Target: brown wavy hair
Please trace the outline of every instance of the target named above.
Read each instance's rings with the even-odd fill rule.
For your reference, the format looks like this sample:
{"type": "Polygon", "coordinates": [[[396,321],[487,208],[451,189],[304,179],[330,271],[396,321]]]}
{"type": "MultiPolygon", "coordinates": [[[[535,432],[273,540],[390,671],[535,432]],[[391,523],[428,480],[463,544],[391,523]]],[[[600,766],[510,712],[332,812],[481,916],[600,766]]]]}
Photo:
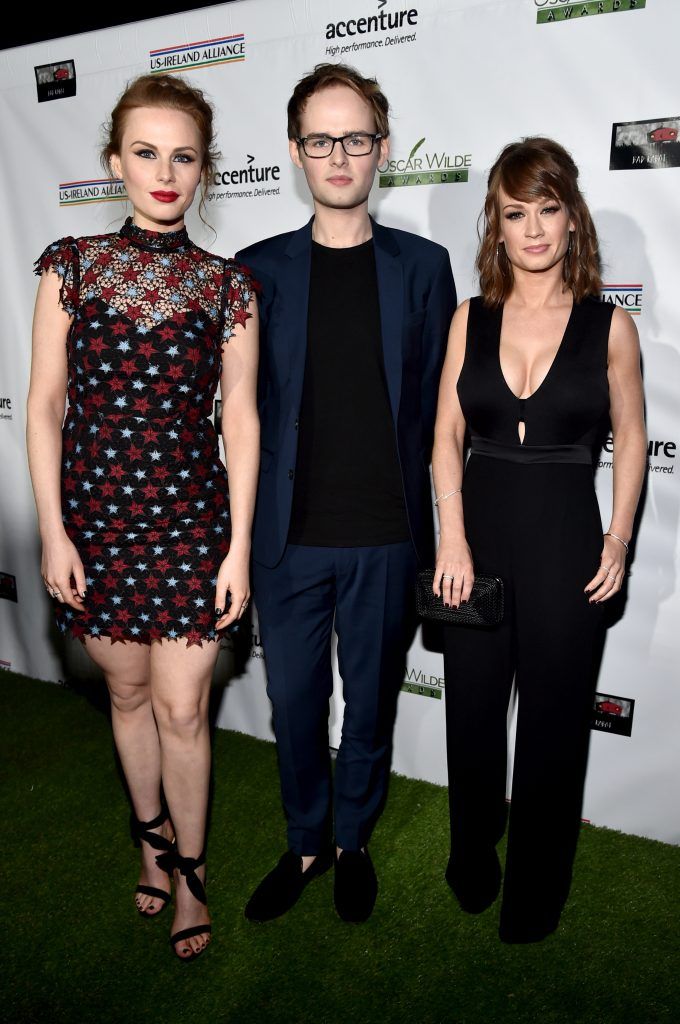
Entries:
{"type": "Polygon", "coordinates": [[[565,287],[571,290],[577,303],[589,295],[597,295],[601,288],[601,264],[597,235],[588,207],[578,185],[579,171],[571,156],[561,145],[546,137],[528,137],[519,142],[509,144],[503,149],[489,173],[487,194],[480,220],[484,225],[478,229],[480,240],[476,261],[481,293],[486,305],[496,308],[509,296],[514,284],[513,268],[500,241],[501,217],[499,195],[500,187],[512,198],[526,202],[542,199],[552,199],[564,204],[575,227],[571,233],[569,249],[564,258],[562,270],[565,287]]]}
{"type": "Polygon", "coordinates": [[[346,64],[320,63],[315,66],[314,70],[298,82],[289,101],[287,109],[288,123],[288,139],[297,140],[301,132],[301,117],[307,102],[312,95],[324,88],[335,85],[344,85],[350,88],[368,103],[374,115],[377,131],[386,139],[389,135],[389,104],[376,79],[363,77],[357,70],[346,64]]]}
{"type": "Polygon", "coordinates": [[[201,90],[191,85],[185,80],[169,74],[147,75],[138,77],[129,83],[114,107],[109,120],[103,127],[104,141],[101,151],[101,162],[106,172],[113,177],[110,161],[112,155],[120,155],[126,116],[131,110],[142,107],[159,107],[182,111],[192,118],[198,130],[202,145],[201,186],[201,210],[204,205],[206,189],[214,174],[216,163],[221,155],[215,146],[214,109],[201,90]]]}

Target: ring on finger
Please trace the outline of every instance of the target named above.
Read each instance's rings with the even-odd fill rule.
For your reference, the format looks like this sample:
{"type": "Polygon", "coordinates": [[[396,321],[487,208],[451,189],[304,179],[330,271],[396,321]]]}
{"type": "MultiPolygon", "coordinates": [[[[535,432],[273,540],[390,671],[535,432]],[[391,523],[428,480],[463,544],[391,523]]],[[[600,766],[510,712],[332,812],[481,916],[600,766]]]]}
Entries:
{"type": "Polygon", "coordinates": [[[617,578],[615,574],[612,574],[608,572],[607,575],[610,578],[614,580],[617,578]]]}
{"type": "Polygon", "coordinates": [[[442,576],[442,580],[447,579],[452,581],[454,580],[454,576],[446,574],[443,574],[442,576]]]}

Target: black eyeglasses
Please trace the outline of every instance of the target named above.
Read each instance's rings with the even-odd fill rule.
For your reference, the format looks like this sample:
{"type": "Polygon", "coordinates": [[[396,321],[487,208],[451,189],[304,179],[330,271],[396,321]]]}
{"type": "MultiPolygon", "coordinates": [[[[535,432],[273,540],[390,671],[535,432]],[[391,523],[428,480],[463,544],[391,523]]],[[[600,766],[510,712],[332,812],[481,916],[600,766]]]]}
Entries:
{"type": "Polygon", "coordinates": [[[354,132],[340,137],[334,137],[324,134],[314,134],[295,139],[297,143],[302,146],[305,155],[311,158],[324,158],[331,155],[337,142],[340,143],[345,153],[349,156],[365,156],[371,153],[376,142],[384,137],[381,133],[354,132]]]}

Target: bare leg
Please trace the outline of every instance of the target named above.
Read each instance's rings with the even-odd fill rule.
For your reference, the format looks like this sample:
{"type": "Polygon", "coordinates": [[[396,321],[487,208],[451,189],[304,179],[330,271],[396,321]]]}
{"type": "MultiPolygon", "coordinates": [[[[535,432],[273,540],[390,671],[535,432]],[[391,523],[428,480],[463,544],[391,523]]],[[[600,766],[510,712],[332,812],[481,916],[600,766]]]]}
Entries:
{"type": "MultiPolygon", "coordinates": [[[[85,643],[88,653],[104,673],[110,695],[114,739],[129,789],[135,814],[140,821],[148,821],[157,816],[160,810],[161,763],[159,738],[151,702],[150,680],[150,648],[146,645],[132,643],[114,644],[107,638],[88,638],[85,643]]],[[[168,890],[168,875],[157,866],[155,859],[158,852],[142,841],[140,883],[168,890]]],[[[150,896],[137,893],[135,898],[138,909],[150,915],[158,912],[163,906],[161,901],[150,896]]],[[[154,830],[172,839],[172,826],[167,822],[154,830]]]]}
{"type": "MultiPolygon", "coordinates": [[[[204,642],[202,647],[186,645],[185,641],[164,641],[151,645],[151,695],[160,741],[163,786],[176,834],[178,853],[184,857],[197,858],[204,850],[207,805],[210,769],[210,742],[207,716],[210,685],[219,646],[217,642],[204,642]]],[[[207,908],[190,893],[185,879],[176,871],[176,907],[172,932],[210,922],[207,908]]],[[[209,933],[204,933],[177,943],[176,951],[182,958],[201,951],[209,940],[209,933]]],[[[205,867],[199,867],[196,873],[202,882],[205,877],[205,867]]]]}

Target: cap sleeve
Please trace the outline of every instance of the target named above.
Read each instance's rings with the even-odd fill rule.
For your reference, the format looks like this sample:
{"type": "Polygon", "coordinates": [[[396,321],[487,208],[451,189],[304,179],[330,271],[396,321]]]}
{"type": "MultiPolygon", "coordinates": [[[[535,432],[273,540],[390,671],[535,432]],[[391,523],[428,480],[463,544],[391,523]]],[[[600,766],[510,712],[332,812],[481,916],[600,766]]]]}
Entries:
{"type": "Polygon", "coordinates": [[[223,314],[221,344],[227,343],[233,334],[236,324],[244,326],[246,322],[253,315],[247,310],[259,286],[248,269],[239,264],[229,261],[226,266],[223,289],[223,314]]]}
{"type": "Polygon", "coordinates": [[[46,272],[53,271],[60,277],[59,303],[69,315],[74,315],[79,303],[79,282],[80,276],[79,253],[76,240],[70,236],[59,240],[49,245],[35,262],[34,267],[35,274],[39,276],[46,272]]]}

